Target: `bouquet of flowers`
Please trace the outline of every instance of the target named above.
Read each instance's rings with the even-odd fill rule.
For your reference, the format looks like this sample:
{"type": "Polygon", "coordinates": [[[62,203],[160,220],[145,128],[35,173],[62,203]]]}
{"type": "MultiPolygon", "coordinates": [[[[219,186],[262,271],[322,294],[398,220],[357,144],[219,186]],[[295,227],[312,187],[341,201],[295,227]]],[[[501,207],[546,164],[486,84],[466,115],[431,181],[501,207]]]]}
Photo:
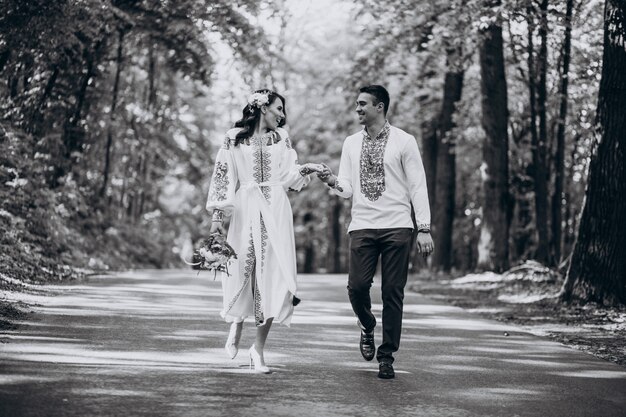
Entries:
{"type": "Polygon", "coordinates": [[[237,258],[236,252],[228,243],[223,235],[218,233],[214,233],[204,240],[198,249],[194,251],[191,263],[185,262],[190,265],[195,269],[213,271],[216,277],[217,271],[224,272],[229,276],[228,266],[232,260],[237,258]]]}

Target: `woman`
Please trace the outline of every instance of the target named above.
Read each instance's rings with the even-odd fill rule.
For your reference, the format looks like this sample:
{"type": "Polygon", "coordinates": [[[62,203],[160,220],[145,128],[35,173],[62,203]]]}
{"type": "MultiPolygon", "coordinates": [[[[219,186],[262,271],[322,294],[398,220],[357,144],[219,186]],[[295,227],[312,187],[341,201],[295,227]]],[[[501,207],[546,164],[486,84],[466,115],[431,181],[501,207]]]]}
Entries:
{"type": "Polygon", "coordinates": [[[295,247],[291,206],[286,194],[287,190],[299,190],[309,182],[309,174],[319,171],[321,167],[315,164],[299,165],[286,130],[282,128],[286,121],[285,98],[271,90],[259,90],[252,94],[243,110],[243,116],[227,134],[224,143],[217,156],[206,208],[213,212],[211,233],[224,233],[222,225],[224,214],[232,214],[227,239],[238,255],[229,269],[229,274],[222,277],[223,303],[222,318],[232,323],[225,348],[231,359],[237,355],[243,322],[246,317],[254,316],[256,325],[256,341],[249,350],[250,362],[257,373],[270,373],[269,368],[265,364],[263,353],[267,336],[273,321],[289,326],[297,299],[295,247]]]}

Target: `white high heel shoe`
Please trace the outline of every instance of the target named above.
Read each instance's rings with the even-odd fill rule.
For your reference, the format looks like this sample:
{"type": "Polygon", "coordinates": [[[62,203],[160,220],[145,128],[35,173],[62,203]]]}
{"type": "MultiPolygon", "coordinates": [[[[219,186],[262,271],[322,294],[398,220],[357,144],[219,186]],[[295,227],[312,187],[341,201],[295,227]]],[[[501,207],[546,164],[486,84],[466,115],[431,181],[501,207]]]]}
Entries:
{"type": "Polygon", "coordinates": [[[271,372],[269,368],[265,365],[262,362],[261,356],[256,350],[255,346],[254,345],[249,349],[250,365],[251,370],[254,362],[254,372],[257,373],[269,374],[271,372]]]}
{"type": "Polygon", "coordinates": [[[226,342],[225,349],[230,358],[233,359],[237,356],[238,350],[238,341],[236,341],[236,335],[237,331],[238,323],[232,323],[230,329],[229,335],[226,342]]]}

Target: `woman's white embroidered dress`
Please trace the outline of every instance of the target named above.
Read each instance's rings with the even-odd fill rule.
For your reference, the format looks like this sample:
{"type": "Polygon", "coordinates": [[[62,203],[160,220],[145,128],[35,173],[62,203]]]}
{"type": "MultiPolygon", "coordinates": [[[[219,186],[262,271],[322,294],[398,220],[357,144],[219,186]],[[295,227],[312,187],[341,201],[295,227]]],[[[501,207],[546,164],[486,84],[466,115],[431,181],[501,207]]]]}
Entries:
{"type": "Polygon", "coordinates": [[[297,291],[296,275],[297,271],[292,211],[286,190],[298,191],[309,182],[310,177],[301,175],[296,153],[292,146],[286,130],[279,128],[273,134],[250,138],[250,144],[234,145],[235,136],[240,129],[232,129],[227,132],[224,144],[217,154],[206,207],[210,212],[216,209],[222,210],[231,217],[227,240],[237,253],[237,258],[229,267],[230,276],[222,273],[223,303],[222,317],[228,322],[241,321],[246,317],[254,316],[257,324],[263,324],[269,317],[289,327],[293,311],[293,298],[297,291]]]}

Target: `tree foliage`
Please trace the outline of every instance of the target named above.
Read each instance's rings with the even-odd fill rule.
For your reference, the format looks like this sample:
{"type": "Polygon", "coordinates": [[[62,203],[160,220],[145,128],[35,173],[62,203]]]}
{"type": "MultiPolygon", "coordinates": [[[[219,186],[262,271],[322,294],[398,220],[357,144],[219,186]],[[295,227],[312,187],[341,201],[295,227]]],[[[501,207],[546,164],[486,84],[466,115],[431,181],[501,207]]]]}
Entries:
{"type": "MultiPolygon", "coordinates": [[[[1,166],[6,194],[21,193],[25,187],[38,190],[31,196],[48,210],[62,213],[59,223],[95,239],[119,236],[100,251],[95,247],[84,247],[82,257],[104,258],[113,251],[112,263],[129,260],[139,264],[168,265],[177,259],[171,249],[182,225],[189,223],[192,231],[203,218],[186,201],[202,193],[202,182],[213,151],[207,136],[212,125],[211,115],[220,110],[214,107],[209,95],[218,47],[226,44],[243,65],[260,68],[267,64],[267,44],[264,32],[252,19],[262,6],[261,2],[195,1],[166,2],[157,0],[68,0],[56,2],[10,0],[2,3],[0,14],[0,93],[3,97],[0,107],[3,136],[2,150],[19,149],[18,154],[9,153],[1,166]],[[127,242],[124,253],[118,253],[114,243],[127,242]],[[183,204],[170,202],[173,193],[178,193],[183,204]]],[[[14,221],[35,216],[28,199],[3,200],[3,213],[14,221]]],[[[14,246],[23,242],[23,236],[15,236],[14,246]]],[[[52,233],[50,245],[56,240],[52,233]]]]}
{"type": "MultiPolygon", "coordinates": [[[[209,228],[203,206],[214,154],[225,130],[238,118],[247,91],[262,87],[274,88],[286,96],[290,134],[301,161],[327,162],[336,172],[343,138],[360,129],[352,112],[358,86],[374,83],[386,85],[391,93],[390,122],[417,137],[427,173],[433,221],[447,201],[445,236],[434,235],[440,259],[435,263],[458,271],[478,268],[480,235],[489,214],[481,170],[488,136],[483,124],[480,50],[486,29],[498,21],[501,27],[508,122],[507,129],[509,251],[493,265],[515,264],[528,259],[541,259],[555,267],[563,267],[572,251],[594,138],[595,98],[599,88],[602,45],[601,1],[471,0],[404,0],[333,2],[333,17],[322,3],[310,2],[303,13],[298,1],[227,0],[64,0],[56,2],[5,0],[0,7],[0,111],[2,159],[0,173],[3,196],[1,220],[8,225],[28,224],[23,235],[14,232],[4,247],[52,245],[68,259],[107,258],[96,246],[71,255],[77,235],[107,239],[108,263],[121,265],[124,258],[160,265],[171,263],[209,228]],[[71,239],[32,240],[38,227],[53,235],[62,225],[71,239]],[[53,213],[50,223],[26,221],[44,212],[53,213]],[[458,94],[452,95],[445,80],[456,73],[458,94]]],[[[303,193],[290,195],[294,210],[299,267],[307,271],[345,271],[347,263],[346,227],[350,217],[350,201],[335,198],[316,180],[303,193]]],[[[413,269],[430,266],[415,255],[413,269]]]]}

